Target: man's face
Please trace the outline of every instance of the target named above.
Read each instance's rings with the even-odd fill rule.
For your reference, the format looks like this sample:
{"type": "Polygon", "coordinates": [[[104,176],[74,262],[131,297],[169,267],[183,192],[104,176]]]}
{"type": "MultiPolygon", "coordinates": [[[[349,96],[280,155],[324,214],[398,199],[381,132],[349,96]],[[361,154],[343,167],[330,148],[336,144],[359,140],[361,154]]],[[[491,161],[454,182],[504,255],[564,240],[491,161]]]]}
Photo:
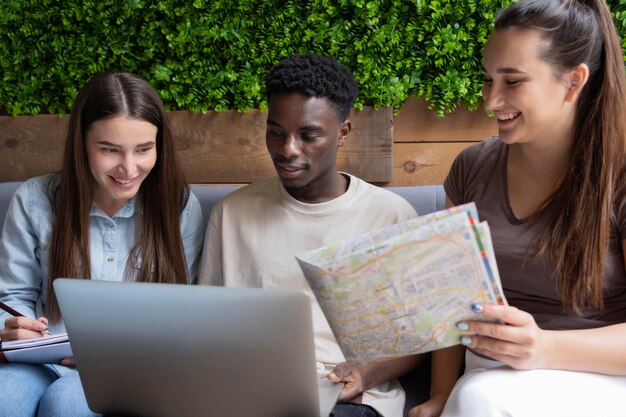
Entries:
{"type": "Polygon", "coordinates": [[[284,187],[296,198],[296,194],[306,194],[305,200],[314,201],[316,196],[328,194],[327,188],[335,186],[337,180],[336,157],[338,147],[342,146],[350,129],[350,123],[340,120],[333,105],[326,98],[309,97],[300,93],[277,93],[270,95],[266,135],[266,144],[278,175],[284,187]]]}

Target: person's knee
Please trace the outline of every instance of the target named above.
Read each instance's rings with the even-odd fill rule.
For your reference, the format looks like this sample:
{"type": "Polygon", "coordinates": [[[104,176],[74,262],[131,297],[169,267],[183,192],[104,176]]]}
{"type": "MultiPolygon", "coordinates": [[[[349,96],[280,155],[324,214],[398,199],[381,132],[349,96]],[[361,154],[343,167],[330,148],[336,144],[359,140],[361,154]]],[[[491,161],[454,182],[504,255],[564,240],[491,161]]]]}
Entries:
{"type": "Polygon", "coordinates": [[[484,417],[508,415],[502,406],[507,403],[506,395],[499,395],[502,391],[502,381],[495,372],[480,372],[475,374],[470,374],[459,380],[447,401],[442,417],[467,416],[467,417],[478,416],[484,417]]]}
{"type": "Polygon", "coordinates": [[[16,364],[5,364],[0,366],[0,415],[5,416],[34,416],[37,410],[40,398],[47,388],[57,377],[50,371],[47,368],[37,365],[14,363],[16,364]]]}
{"type": "Polygon", "coordinates": [[[63,376],[49,386],[42,396],[40,403],[38,416],[43,417],[60,417],[65,416],[88,417],[94,417],[98,415],[93,413],[88,407],[80,381],[78,373],[74,373],[63,376]]]}

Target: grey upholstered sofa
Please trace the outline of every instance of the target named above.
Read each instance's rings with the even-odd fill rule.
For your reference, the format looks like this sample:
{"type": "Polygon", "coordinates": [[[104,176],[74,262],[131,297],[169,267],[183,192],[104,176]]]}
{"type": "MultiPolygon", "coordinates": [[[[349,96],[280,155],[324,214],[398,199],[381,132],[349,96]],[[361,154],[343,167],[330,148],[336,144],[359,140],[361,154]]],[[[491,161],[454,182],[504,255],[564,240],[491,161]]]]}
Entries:
{"type": "MultiPolygon", "coordinates": [[[[437,185],[433,186],[390,187],[388,189],[402,196],[410,202],[416,209],[419,214],[424,214],[443,209],[445,202],[445,195],[442,186],[437,185]]],[[[198,198],[202,206],[204,220],[206,225],[212,208],[214,204],[227,194],[238,187],[235,186],[195,185],[191,187],[193,192],[198,198]]],[[[20,182],[0,182],[0,228],[2,227],[8,206],[12,195],[16,188],[19,186],[20,182]]]]}
{"type": "MultiPolygon", "coordinates": [[[[441,185],[433,186],[389,187],[388,189],[402,196],[414,206],[419,214],[424,214],[443,209],[445,204],[445,194],[441,185]]],[[[405,410],[426,400],[429,392],[429,365],[425,362],[420,368],[400,379],[407,393],[407,402],[405,410]]],[[[213,206],[223,197],[238,187],[232,186],[194,185],[192,190],[199,200],[202,206],[205,228],[213,206]]],[[[0,182],[0,229],[3,225],[6,213],[12,194],[21,182],[0,182]]]]}

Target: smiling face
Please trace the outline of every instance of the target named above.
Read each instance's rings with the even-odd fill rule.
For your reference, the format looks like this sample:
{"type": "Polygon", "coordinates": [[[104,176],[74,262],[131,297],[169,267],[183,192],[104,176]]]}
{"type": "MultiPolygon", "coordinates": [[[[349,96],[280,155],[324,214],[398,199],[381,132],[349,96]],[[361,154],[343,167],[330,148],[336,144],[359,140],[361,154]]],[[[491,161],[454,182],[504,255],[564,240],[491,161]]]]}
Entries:
{"type": "Polygon", "coordinates": [[[575,115],[575,97],[571,93],[571,86],[568,82],[566,74],[559,77],[553,65],[541,58],[541,54],[546,45],[537,30],[511,28],[493,31],[486,46],[484,56],[484,74],[483,95],[485,108],[493,112],[498,122],[500,138],[506,143],[538,143],[555,140],[569,140],[575,115]]]}
{"type": "Polygon", "coordinates": [[[345,180],[336,170],[336,156],[338,147],[342,146],[350,130],[350,123],[341,121],[333,105],[326,98],[309,97],[299,93],[273,93],[269,100],[266,140],[266,144],[278,175],[283,185],[294,198],[307,202],[318,202],[335,198],[345,192],[345,180]]]}
{"type": "Polygon", "coordinates": [[[142,119],[123,116],[116,116],[111,118],[101,119],[91,124],[86,136],[86,147],[89,166],[96,184],[94,192],[94,202],[110,216],[120,209],[123,205],[137,194],[143,181],[148,175],[156,163],[157,155],[156,147],[157,127],[142,119]]]}

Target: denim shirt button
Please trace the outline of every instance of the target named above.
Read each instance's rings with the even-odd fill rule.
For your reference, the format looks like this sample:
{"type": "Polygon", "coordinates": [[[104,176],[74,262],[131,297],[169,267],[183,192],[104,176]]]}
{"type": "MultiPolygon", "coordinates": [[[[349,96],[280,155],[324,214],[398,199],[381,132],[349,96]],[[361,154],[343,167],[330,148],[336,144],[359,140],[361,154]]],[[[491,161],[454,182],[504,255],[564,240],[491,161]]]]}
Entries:
{"type": "Polygon", "coordinates": [[[113,256],[109,256],[108,258],[107,256],[107,261],[109,262],[113,262],[114,258],[113,256]]]}

